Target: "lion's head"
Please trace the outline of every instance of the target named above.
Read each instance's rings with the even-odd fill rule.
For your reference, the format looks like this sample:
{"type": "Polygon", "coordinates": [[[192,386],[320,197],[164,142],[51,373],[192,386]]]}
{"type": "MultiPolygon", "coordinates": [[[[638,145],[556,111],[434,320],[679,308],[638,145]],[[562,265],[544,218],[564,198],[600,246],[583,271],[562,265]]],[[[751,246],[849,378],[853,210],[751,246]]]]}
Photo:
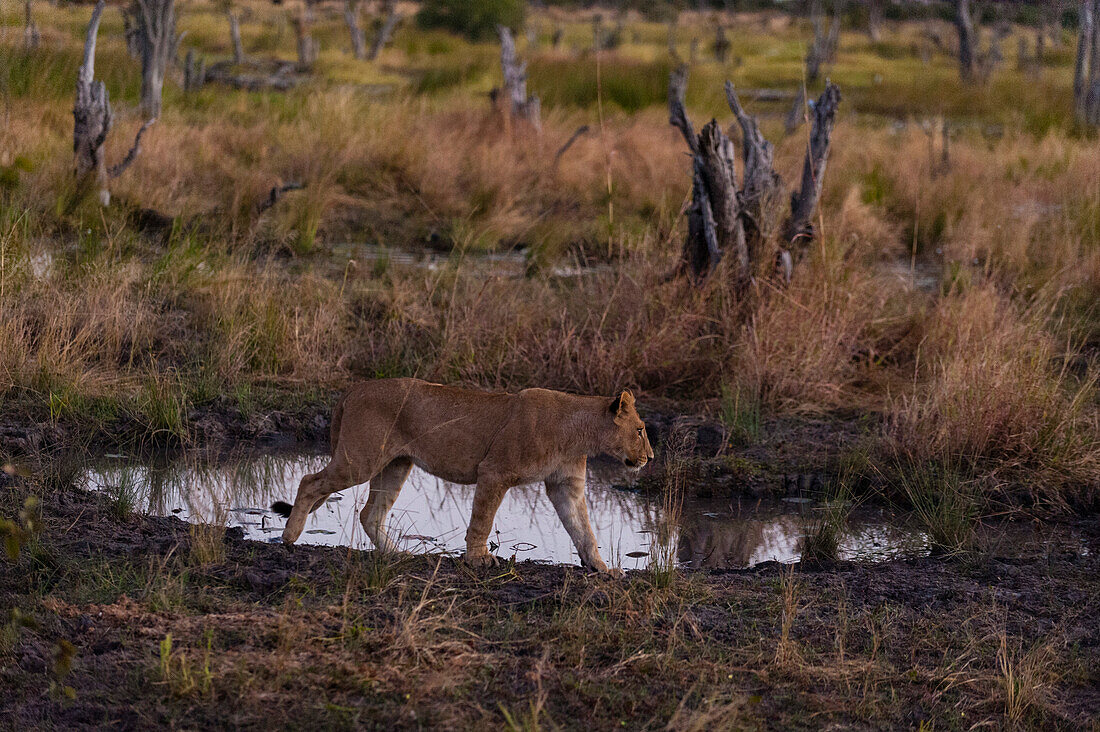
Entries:
{"type": "Polygon", "coordinates": [[[645,425],[638,415],[635,406],[635,399],[629,391],[623,391],[619,396],[610,400],[607,417],[610,430],[604,434],[604,451],[609,455],[621,461],[627,466],[637,470],[653,459],[654,454],[646,433],[645,425]]]}

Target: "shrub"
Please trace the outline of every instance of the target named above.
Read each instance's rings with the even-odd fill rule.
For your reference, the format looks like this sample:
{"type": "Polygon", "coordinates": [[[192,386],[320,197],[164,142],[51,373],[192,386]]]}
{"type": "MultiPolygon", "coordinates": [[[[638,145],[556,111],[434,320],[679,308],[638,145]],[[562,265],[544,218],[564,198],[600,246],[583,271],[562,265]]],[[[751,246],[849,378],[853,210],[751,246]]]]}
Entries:
{"type": "Polygon", "coordinates": [[[417,24],[425,29],[439,28],[463,35],[474,41],[486,40],[495,37],[497,26],[505,26],[517,31],[523,24],[526,13],[526,0],[425,0],[416,16],[417,24]]]}

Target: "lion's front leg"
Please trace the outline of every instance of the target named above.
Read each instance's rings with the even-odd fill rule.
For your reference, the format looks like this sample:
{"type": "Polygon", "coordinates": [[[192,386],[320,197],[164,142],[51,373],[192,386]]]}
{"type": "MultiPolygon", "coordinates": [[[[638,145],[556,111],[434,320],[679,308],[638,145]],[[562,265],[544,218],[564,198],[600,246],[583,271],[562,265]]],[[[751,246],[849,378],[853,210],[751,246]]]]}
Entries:
{"type": "Polygon", "coordinates": [[[487,542],[495,517],[505,494],[510,486],[498,480],[490,480],[480,478],[475,491],[471,518],[466,537],[466,550],[464,558],[467,564],[474,567],[482,567],[495,563],[495,558],[488,553],[487,542]]]}
{"type": "Polygon", "coordinates": [[[595,536],[590,523],[585,496],[585,462],[567,473],[552,476],[546,480],[547,493],[578,552],[584,566],[603,574],[622,575],[621,569],[609,569],[599,553],[595,536]]]}

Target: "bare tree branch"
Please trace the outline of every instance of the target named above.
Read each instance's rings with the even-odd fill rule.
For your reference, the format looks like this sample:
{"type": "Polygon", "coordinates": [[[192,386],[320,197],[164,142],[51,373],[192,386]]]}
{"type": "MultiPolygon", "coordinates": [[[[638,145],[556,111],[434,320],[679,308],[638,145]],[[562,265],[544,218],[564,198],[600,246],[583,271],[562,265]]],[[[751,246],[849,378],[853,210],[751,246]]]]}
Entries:
{"type": "Polygon", "coordinates": [[[109,178],[115,178],[122,174],[134,161],[141,151],[141,144],[142,138],[147,129],[156,122],[156,118],[151,118],[143,124],[136,134],[133,145],[123,160],[109,169],[109,178]]]}
{"type": "Polygon", "coordinates": [[[567,150],[583,135],[589,131],[589,127],[587,124],[578,127],[568,140],[559,148],[555,155],[554,161],[556,165],[567,150]]]}
{"type": "Polygon", "coordinates": [[[668,101],[670,113],[670,124],[680,130],[693,154],[698,154],[698,142],[691,122],[686,112],[685,105],[686,88],[688,75],[688,66],[680,63],[671,73],[670,78],[668,96],[668,101]]]}
{"type": "Polygon", "coordinates": [[[273,207],[282,197],[287,192],[304,189],[305,185],[298,182],[292,182],[279,186],[272,186],[267,197],[257,204],[256,213],[260,214],[273,207]]]}
{"type": "Polygon", "coordinates": [[[791,195],[791,215],[785,228],[785,237],[788,242],[801,242],[814,237],[812,218],[822,192],[830,145],[830,137],[835,121],[835,114],[840,101],[839,87],[828,81],[825,89],[813,107],[810,139],[804,160],[800,191],[791,195]]]}

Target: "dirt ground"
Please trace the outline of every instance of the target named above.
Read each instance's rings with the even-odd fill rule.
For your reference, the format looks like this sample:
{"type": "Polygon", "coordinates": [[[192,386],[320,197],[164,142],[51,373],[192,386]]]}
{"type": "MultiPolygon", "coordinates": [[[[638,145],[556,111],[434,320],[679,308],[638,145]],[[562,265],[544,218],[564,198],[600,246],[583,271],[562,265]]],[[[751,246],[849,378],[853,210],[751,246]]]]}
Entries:
{"type": "Polygon", "coordinates": [[[506,561],[476,573],[449,556],[383,557],[345,549],[272,545],[242,540],[234,531],[196,529],[177,520],[128,514],[105,496],[7,478],[0,490],[0,517],[16,520],[28,494],[38,495],[40,521],[25,535],[17,560],[1,559],[0,727],[15,729],[263,728],[474,729],[847,729],[1100,728],[1100,519],[1036,526],[1027,541],[1004,541],[990,528],[979,550],[965,555],[870,564],[839,563],[813,568],[768,563],[749,570],[710,572],[636,571],[619,580],[587,575],[578,568],[506,561]]]}

